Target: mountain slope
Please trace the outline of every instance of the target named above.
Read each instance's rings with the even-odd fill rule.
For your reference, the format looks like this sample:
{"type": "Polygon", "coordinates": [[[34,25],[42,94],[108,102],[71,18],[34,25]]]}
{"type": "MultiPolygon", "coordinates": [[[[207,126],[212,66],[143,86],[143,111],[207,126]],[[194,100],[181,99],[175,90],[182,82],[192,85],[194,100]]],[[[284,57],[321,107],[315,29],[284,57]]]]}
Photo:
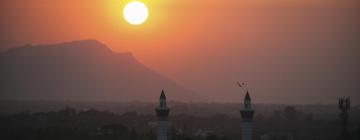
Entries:
{"type": "Polygon", "coordinates": [[[161,75],[147,68],[136,60],[130,53],[114,53],[104,45],[94,40],[85,40],[59,44],[32,46],[26,46],[10,50],[0,54],[0,99],[36,100],[90,100],[131,101],[135,100],[144,101],[154,101],[158,99],[161,90],[164,88],[170,100],[175,100],[188,101],[193,99],[193,93],[175,84],[175,83],[161,75]]]}

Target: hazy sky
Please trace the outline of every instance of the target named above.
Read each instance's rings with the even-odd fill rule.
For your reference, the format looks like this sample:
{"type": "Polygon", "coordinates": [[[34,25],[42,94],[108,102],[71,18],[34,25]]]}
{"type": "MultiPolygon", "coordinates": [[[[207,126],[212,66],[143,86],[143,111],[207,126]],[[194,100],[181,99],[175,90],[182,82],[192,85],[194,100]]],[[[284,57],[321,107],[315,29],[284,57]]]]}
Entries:
{"type": "Polygon", "coordinates": [[[208,97],[215,101],[235,101],[242,100],[241,91],[235,85],[235,81],[246,81],[251,89],[255,102],[286,103],[335,103],[338,96],[351,96],[355,102],[360,102],[360,0],[195,0],[149,0],[144,2],[149,6],[150,12],[149,20],[143,25],[135,27],[127,24],[121,17],[122,7],[126,1],[112,0],[9,0],[0,2],[0,51],[26,44],[34,44],[53,43],[90,38],[98,40],[108,45],[113,51],[122,52],[131,52],[144,64],[172,79],[181,85],[208,97]]]}

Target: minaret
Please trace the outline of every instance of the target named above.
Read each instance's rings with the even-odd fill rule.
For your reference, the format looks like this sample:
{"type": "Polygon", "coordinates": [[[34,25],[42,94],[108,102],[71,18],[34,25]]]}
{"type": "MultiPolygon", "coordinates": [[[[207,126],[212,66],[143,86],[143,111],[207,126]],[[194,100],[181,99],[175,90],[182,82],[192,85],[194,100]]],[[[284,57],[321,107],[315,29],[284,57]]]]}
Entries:
{"type": "Polygon", "coordinates": [[[157,140],[168,140],[168,126],[169,128],[168,121],[168,117],[170,110],[166,105],[166,97],[164,91],[162,91],[160,96],[160,100],[159,105],[156,109],[157,119],[158,131],[157,140]]]}
{"type": "Polygon", "coordinates": [[[253,123],[253,118],[255,110],[252,107],[251,103],[251,99],[248,90],[244,99],[244,107],[240,110],[242,119],[241,130],[242,128],[242,140],[252,140],[252,132],[253,126],[252,121],[253,123]]]}

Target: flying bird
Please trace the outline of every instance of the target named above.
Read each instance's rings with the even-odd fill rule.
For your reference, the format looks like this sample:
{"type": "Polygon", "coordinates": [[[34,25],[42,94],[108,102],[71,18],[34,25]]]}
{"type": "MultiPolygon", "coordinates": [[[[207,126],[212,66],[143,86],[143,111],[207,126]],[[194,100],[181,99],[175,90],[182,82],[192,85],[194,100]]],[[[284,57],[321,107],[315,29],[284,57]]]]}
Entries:
{"type": "Polygon", "coordinates": [[[238,86],[242,88],[244,87],[245,83],[243,81],[242,83],[238,82],[237,81],[238,86]]]}
{"type": "Polygon", "coordinates": [[[237,85],[241,88],[244,93],[246,93],[248,91],[245,85],[245,82],[237,82],[237,85]]]}

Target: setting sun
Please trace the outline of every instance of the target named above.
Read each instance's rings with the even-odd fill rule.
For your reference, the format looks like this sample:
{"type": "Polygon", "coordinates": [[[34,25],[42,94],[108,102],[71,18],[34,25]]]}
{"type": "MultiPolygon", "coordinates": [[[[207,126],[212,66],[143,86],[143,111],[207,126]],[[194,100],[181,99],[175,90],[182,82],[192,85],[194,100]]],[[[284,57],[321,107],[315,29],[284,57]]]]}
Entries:
{"type": "Polygon", "coordinates": [[[128,2],[130,3],[126,4],[123,10],[123,16],[125,20],[129,23],[133,25],[139,25],[145,22],[148,17],[148,9],[144,3],[138,1],[134,1],[132,2],[128,2]]]}

